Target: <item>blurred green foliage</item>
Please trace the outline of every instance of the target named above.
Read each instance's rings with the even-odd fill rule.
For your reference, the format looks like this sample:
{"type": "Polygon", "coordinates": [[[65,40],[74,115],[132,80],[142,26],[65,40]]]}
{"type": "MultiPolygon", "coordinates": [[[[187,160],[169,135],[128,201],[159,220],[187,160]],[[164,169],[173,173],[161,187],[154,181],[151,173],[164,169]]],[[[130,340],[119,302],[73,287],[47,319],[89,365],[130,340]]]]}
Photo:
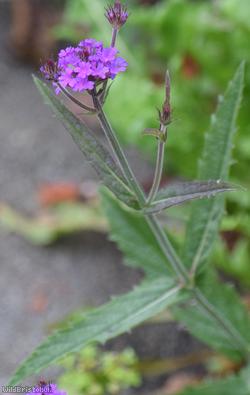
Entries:
{"type": "Polygon", "coordinates": [[[123,390],[131,387],[135,387],[139,385],[141,380],[139,374],[136,369],[137,358],[133,350],[128,348],[118,353],[107,351],[103,351],[95,345],[89,345],[80,352],[68,356],[59,363],[64,368],[64,372],[60,377],[58,381],[58,385],[63,388],[71,395],[114,395],[119,393],[123,390]]]}
{"type": "Polygon", "coordinates": [[[49,245],[55,242],[60,238],[76,232],[86,231],[84,230],[93,231],[106,232],[107,228],[107,224],[102,214],[98,203],[89,202],[87,203],[76,201],[74,202],[63,202],[43,210],[35,216],[31,217],[17,211],[8,205],[0,203],[0,228],[2,228],[6,231],[18,233],[35,245],[49,245]]]}
{"type": "MultiPolygon", "coordinates": [[[[225,85],[242,59],[246,60],[247,64],[244,99],[238,122],[239,128],[235,141],[234,159],[237,164],[231,171],[233,181],[246,187],[250,187],[249,175],[250,157],[250,127],[249,116],[250,94],[249,44],[250,40],[250,0],[210,0],[193,1],[189,0],[162,0],[151,6],[140,5],[136,0],[128,1],[131,14],[125,29],[122,29],[117,45],[125,58],[130,62],[127,73],[117,79],[111,90],[106,109],[121,140],[125,143],[135,145],[154,158],[155,144],[153,138],[140,134],[144,129],[157,126],[157,117],[156,106],[160,107],[163,99],[163,83],[166,67],[170,70],[172,81],[172,93],[173,122],[169,129],[169,134],[165,170],[173,175],[183,174],[187,179],[194,177],[199,153],[203,144],[203,136],[209,125],[209,115],[216,107],[217,95],[224,90],[225,85]]],[[[249,233],[250,195],[246,192],[230,195],[227,207],[229,217],[223,222],[223,228],[240,234],[229,250],[223,243],[218,248],[218,252],[215,256],[215,261],[226,270],[243,279],[250,278],[249,254],[250,250],[249,233]]],[[[75,42],[86,36],[103,37],[103,42],[108,43],[110,39],[110,27],[103,16],[103,10],[107,1],[97,0],[68,0],[62,24],[54,30],[58,38],[75,42]]]]}

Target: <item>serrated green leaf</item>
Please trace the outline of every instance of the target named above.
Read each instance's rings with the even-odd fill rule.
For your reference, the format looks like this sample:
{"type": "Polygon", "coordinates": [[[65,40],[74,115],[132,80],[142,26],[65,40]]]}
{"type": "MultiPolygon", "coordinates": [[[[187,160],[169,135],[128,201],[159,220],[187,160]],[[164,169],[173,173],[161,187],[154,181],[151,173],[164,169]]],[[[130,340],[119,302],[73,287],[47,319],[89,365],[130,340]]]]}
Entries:
{"type": "Polygon", "coordinates": [[[197,291],[201,296],[201,303],[197,303],[195,299],[184,305],[173,309],[175,317],[186,325],[189,331],[205,343],[233,358],[241,359],[250,353],[250,317],[245,307],[233,287],[226,284],[220,283],[213,272],[204,272],[197,281],[197,291]],[[206,297],[205,303],[207,307],[205,310],[203,307],[203,302],[206,297]]]}
{"type": "Polygon", "coordinates": [[[224,182],[218,181],[220,180],[215,181],[209,180],[211,181],[199,181],[179,183],[171,185],[159,191],[154,202],[150,206],[143,209],[144,213],[156,213],[173,206],[179,205],[191,200],[198,199],[208,198],[216,196],[219,193],[235,190],[234,186],[224,182]]]}
{"type": "Polygon", "coordinates": [[[125,179],[119,170],[109,152],[106,148],[96,137],[89,127],[72,114],[66,107],[55,95],[48,86],[36,77],[33,77],[36,85],[43,97],[46,104],[48,104],[56,115],[62,122],[83,154],[84,154],[87,160],[94,168],[106,186],[108,186],[117,197],[125,203],[132,207],[137,207],[137,200],[129,188],[125,179]]]}
{"type": "Polygon", "coordinates": [[[218,380],[208,380],[201,384],[192,388],[187,389],[177,394],[180,395],[239,395],[250,395],[250,366],[243,370],[240,374],[234,375],[218,380]]]}
{"type": "Polygon", "coordinates": [[[18,369],[11,381],[10,385],[14,385],[24,379],[38,372],[42,369],[68,354],[70,352],[79,350],[92,341],[103,343],[107,340],[127,331],[154,315],[155,315],[170,305],[178,302],[187,297],[186,292],[182,291],[179,286],[172,280],[162,278],[145,282],[136,288],[128,294],[117,297],[107,304],[89,312],[83,318],[65,329],[58,331],[52,335],[34,351],[34,352],[18,369]]]}
{"type": "MultiPolygon", "coordinates": [[[[233,79],[229,84],[224,97],[220,99],[216,113],[212,117],[210,129],[206,136],[204,148],[199,168],[199,179],[207,180],[210,179],[227,180],[231,162],[232,142],[236,127],[235,125],[242,95],[244,72],[244,64],[242,63],[238,69],[233,79]]],[[[211,250],[214,241],[216,237],[220,221],[223,213],[224,205],[224,200],[221,195],[212,200],[199,201],[194,203],[190,221],[187,227],[186,236],[186,241],[184,247],[183,255],[185,263],[194,272],[203,265],[211,250]]]]}
{"type": "Polygon", "coordinates": [[[106,216],[110,226],[110,237],[118,246],[123,253],[127,264],[133,267],[142,269],[150,277],[168,276],[173,275],[172,270],[168,264],[166,258],[158,244],[152,232],[143,216],[134,211],[128,210],[124,207],[106,190],[102,188],[102,202],[106,216]]]}

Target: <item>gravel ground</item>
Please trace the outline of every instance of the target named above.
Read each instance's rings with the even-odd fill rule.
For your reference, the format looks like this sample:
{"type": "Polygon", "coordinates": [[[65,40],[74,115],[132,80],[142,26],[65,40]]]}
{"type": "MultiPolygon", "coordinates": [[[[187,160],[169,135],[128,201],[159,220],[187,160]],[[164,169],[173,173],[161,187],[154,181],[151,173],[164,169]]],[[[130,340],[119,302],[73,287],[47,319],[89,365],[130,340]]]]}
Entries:
{"type": "MultiPolygon", "coordinates": [[[[40,248],[31,245],[19,237],[0,232],[0,258],[1,266],[0,289],[0,385],[4,385],[17,366],[43,338],[49,325],[61,319],[70,312],[85,305],[97,305],[106,301],[111,294],[121,293],[129,289],[139,278],[139,274],[123,266],[121,255],[104,236],[93,233],[87,233],[68,239],[49,248],[40,248]],[[41,304],[44,308],[37,308],[36,303],[41,304]]],[[[31,79],[32,69],[13,60],[6,47],[8,26],[5,14],[0,12],[0,179],[0,201],[6,201],[16,208],[30,212],[35,209],[34,191],[41,182],[56,181],[74,181],[78,183],[95,176],[93,171],[83,163],[82,156],[70,138],[64,131],[59,122],[53,118],[49,109],[43,103],[31,79]]],[[[162,356],[179,354],[190,348],[192,342],[185,332],[176,332],[176,326],[171,325],[155,325],[150,329],[137,329],[133,335],[121,337],[117,342],[120,347],[129,341],[141,355],[162,356]]],[[[146,173],[146,167],[136,166],[138,162],[134,160],[135,167],[141,169],[141,176],[146,173]]],[[[4,8],[0,2],[0,11],[4,8]]]]}

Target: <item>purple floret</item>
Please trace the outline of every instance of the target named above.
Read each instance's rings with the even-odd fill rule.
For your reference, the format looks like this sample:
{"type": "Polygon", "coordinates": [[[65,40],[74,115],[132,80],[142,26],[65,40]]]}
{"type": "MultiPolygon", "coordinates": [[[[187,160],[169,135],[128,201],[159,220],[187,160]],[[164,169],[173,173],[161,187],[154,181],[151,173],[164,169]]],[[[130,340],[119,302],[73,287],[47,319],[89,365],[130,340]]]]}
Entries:
{"type": "Polygon", "coordinates": [[[67,393],[58,389],[56,384],[41,384],[43,385],[34,386],[32,392],[29,392],[25,395],[63,395],[67,395],[67,393]]]}
{"type": "Polygon", "coordinates": [[[118,50],[117,49],[113,47],[108,47],[110,48],[104,48],[102,52],[102,61],[105,62],[110,62],[114,61],[118,52],[118,50]]]}
{"type": "Polygon", "coordinates": [[[117,74],[126,70],[127,66],[127,62],[122,57],[117,57],[118,51],[116,48],[110,47],[104,47],[102,42],[91,39],[82,40],[76,47],[69,47],[60,51],[58,57],[58,61],[53,63],[53,65],[42,66],[40,70],[44,75],[46,79],[52,80],[56,93],[60,93],[60,85],[64,88],[68,88],[76,92],[82,92],[86,90],[93,90],[96,82],[100,82],[110,78],[114,79],[117,74]]]}
{"type": "Polygon", "coordinates": [[[120,72],[122,72],[126,70],[128,64],[127,63],[123,58],[119,57],[120,58],[116,58],[112,63],[110,67],[110,78],[113,79],[114,79],[116,75],[120,72]]]}

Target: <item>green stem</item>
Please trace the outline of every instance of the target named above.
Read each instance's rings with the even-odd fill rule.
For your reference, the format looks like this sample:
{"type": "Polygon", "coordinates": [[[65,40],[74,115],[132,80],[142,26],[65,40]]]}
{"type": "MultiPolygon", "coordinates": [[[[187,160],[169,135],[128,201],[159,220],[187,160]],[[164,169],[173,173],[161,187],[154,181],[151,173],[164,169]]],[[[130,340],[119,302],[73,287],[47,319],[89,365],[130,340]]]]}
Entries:
{"type": "Polygon", "coordinates": [[[117,28],[113,28],[112,32],[111,47],[115,47],[116,40],[118,32],[118,29],[117,28]]]}
{"type": "Polygon", "coordinates": [[[104,105],[106,94],[107,86],[108,82],[108,78],[103,84],[102,90],[103,90],[100,96],[100,99],[101,105],[104,105]]]}
{"type": "MultiPolygon", "coordinates": [[[[249,345],[241,335],[237,328],[234,328],[230,322],[218,312],[214,308],[200,290],[194,286],[190,289],[190,280],[188,272],[176,253],[166,234],[153,214],[146,214],[145,218],[153,233],[160,247],[178,278],[181,283],[193,292],[193,296],[199,307],[206,311],[207,314],[216,321],[219,326],[227,333],[228,337],[233,340],[237,344],[243,355],[249,355],[249,345]]],[[[93,95],[93,101],[97,111],[97,115],[104,132],[115,156],[127,180],[129,185],[135,194],[141,207],[144,207],[146,200],[144,193],[137,181],[115,134],[104,113],[98,98],[93,95]]]]}
{"type": "Polygon", "coordinates": [[[105,115],[101,104],[99,100],[94,93],[92,97],[93,97],[93,102],[97,111],[97,116],[104,133],[111,147],[112,151],[120,166],[122,171],[128,182],[131,187],[136,194],[140,205],[144,205],[145,199],[144,193],[138,183],[135,177],[125,156],[118,140],[114,132],[113,131],[111,126],[105,115]]]}
{"type": "Polygon", "coordinates": [[[200,307],[208,313],[224,330],[235,342],[238,346],[242,353],[244,355],[247,357],[249,353],[249,345],[245,339],[242,336],[239,331],[237,331],[226,317],[222,316],[222,314],[215,309],[213,305],[210,304],[210,303],[205,296],[198,288],[194,288],[192,291],[195,299],[198,303],[200,307]]]}
{"type": "MultiPolygon", "coordinates": [[[[113,28],[112,30],[111,47],[115,47],[117,37],[118,33],[118,29],[117,28],[113,28]]],[[[108,79],[104,82],[103,87],[103,92],[101,96],[101,103],[104,104],[106,93],[108,81],[108,79]]]]}
{"type": "Polygon", "coordinates": [[[147,200],[147,204],[150,205],[151,202],[153,202],[156,196],[159,189],[162,176],[164,160],[164,156],[165,142],[160,139],[158,141],[157,157],[155,171],[154,177],[151,189],[148,196],[147,200]]]}
{"type": "MultiPolygon", "coordinates": [[[[146,199],[143,191],[138,183],[116,136],[112,129],[112,128],[106,117],[98,98],[97,98],[95,94],[93,96],[93,101],[97,111],[97,116],[99,120],[106,137],[117,160],[123,173],[127,180],[129,185],[136,195],[139,203],[141,207],[144,207],[146,203],[146,199]]],[[[177,275],[179,279],[182,283],[187,283],[189,280],[188,274],[186,270],[181,263],[181,262],[167,237],[167,235],[159,224],[156,218],[153,214],[147,214],[146,219],[160,246],[163,252],[170,264],[172,268],[177,275]]]]}
{"type": "Polygon", "coordinates": [[[178,278],[181,283],[186,285],[189,281],[189,277],[187,272],[185,268],[182,264],[180,260],[162,227],[160,225],[155,215],[153,214],[145,214],[145,218],[153,233],[161,249],[169,262],[171,266],[178,278]]]}
{"type": "Polygon", "coordinates": [[[93,114],[97,113],[96,112],[96,110],[92,108],[87,106],[80,101],[78,100],[65,89],[63,87],[60,83],[57,83],[58,86],[65,96],[80,107],[89,112],[93,114]]]}

